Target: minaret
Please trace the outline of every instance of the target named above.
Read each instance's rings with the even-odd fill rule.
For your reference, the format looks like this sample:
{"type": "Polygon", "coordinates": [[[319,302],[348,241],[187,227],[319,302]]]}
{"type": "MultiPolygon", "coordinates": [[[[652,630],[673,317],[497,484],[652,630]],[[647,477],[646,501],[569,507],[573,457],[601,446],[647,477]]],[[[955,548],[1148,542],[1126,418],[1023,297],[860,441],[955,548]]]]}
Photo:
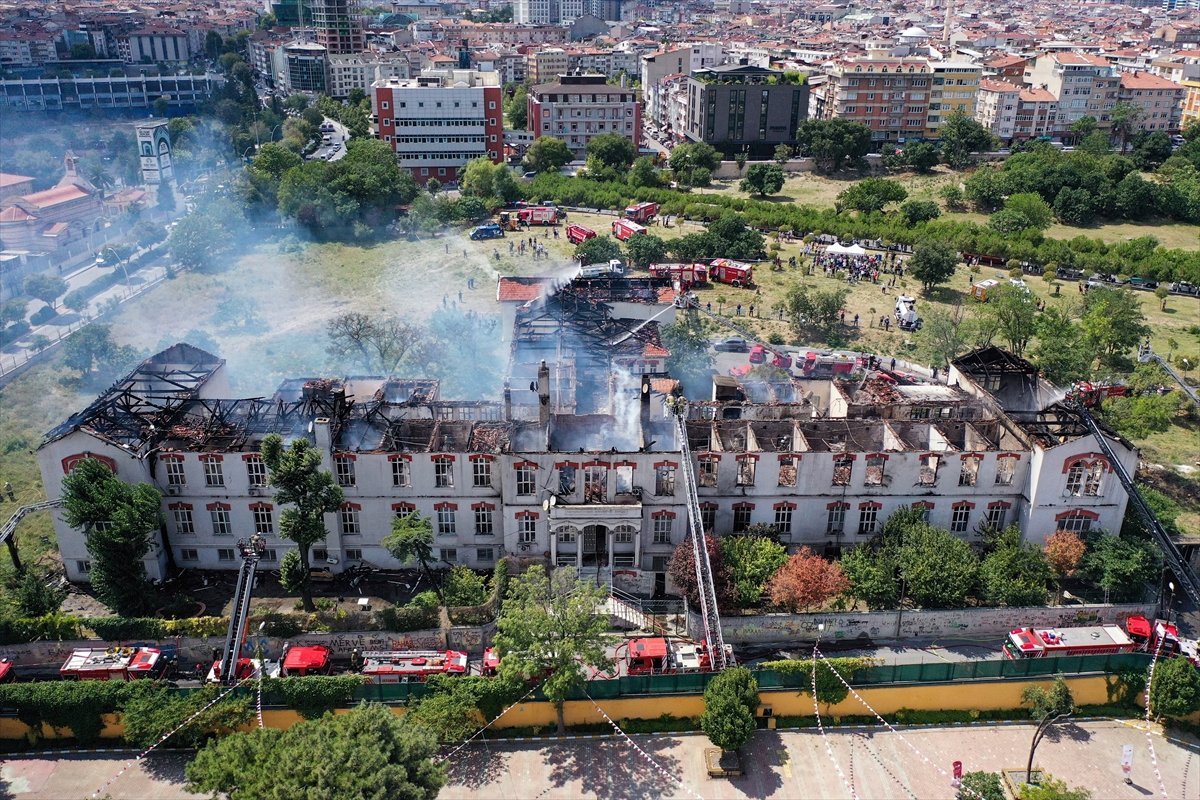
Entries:
{"type": "Polygon", "coordinates": [[[950,43],[951,24],[954,14],[954,4],[953,0],[947,0],[947,4],[943,24],[942,41],[944,46],[948,47],[950,43]]]}

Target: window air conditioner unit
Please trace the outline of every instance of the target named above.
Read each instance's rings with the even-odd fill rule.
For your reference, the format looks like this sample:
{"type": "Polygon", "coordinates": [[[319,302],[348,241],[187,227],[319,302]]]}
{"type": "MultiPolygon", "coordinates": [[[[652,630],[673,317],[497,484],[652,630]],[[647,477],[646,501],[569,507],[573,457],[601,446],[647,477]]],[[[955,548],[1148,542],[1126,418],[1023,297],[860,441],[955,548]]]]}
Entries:
{"type": "Polygon", "coordinates": [[[257,486],[250,486],[247,493],[251,496],[262,496],[262,488],[257,486]]]}
{"type": "Polygon", "coordinates": [[[175,485],[167,485],[167,494],[171,496],[177,496],[181,494],[182,487],[175,485]]]}

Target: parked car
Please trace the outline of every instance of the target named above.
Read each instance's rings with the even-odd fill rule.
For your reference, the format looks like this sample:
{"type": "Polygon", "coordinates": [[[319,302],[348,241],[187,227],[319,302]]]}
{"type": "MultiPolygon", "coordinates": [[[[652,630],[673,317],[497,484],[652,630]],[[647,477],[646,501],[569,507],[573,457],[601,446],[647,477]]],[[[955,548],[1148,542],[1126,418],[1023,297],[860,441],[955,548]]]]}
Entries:
{"type": "Polygon", "coordinates": [[[748,342],[744,339],[740,337],[730,337],[716,343],[713,347],[717,352],[748,352],[749,348],[748,342]]]}
{"type": "Polygon", "coordinates": [[[1130,278],[1128,282],[1129,286],[1133,288],[1152,290],[1156,289],[1158,285],[1157,281],[1150,280],[1135,276],[1130,278]]]}
{"type": "Polygon", "coordinates": [[[503,230],[497,224],[487,224],[476,227],[470,234],[470,239],[475,240],[485,240],[498,238],[502,238],[504,234],[503,230]]]}
{"type": "Polygon", "coordinates": [[[1193,295],[1200,295],[1200,286],[1182,281],[1178,281],[1171,284],[1170,288],[1173,293],[1193,295]]]}
{"type": "Polygon", "coordinates": [[[750,349],[748,362],[755,364],[761,364],[766,362],[766,351],[763,345],[757,344],[750,349]]]}

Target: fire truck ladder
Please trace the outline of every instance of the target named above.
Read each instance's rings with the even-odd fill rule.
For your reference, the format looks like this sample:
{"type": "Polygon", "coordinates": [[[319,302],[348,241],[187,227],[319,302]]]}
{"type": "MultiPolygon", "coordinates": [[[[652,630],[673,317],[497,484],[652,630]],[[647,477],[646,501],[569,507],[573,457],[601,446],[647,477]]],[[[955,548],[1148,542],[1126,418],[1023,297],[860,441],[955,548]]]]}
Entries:
{"type": "Polygon", "coordinates": [[[1082,403],[1074,403],[1073,407],[1098,443],[1126,491],[1135,511],[1155,536],[1167,564],[1194,604],[1200,605],[1200,585],[1194,572],[1172,539],[1142,497],[1129,474],[1113,450],[1107,438],[1089,410],[1082,403]]]}
{"type": "Polygon", "coordinates": [[[248,540],[240,540],[238,544],[242,559],[238,575],[224,647],[219,664],[219,679],[223,684],[230,685],[237,683],[237,663],[247,624],[257,567],[265,548],[265,540],[257,534],[248,540]]]}
{"type": "Polygon", "coordinates": [[[62,499],[52,499],[20,507],[0,529],[0,541],[7,545],[14,566],[19,572],[22,568],[16,545],[15,536],[16,529],[25,516],[33,512],[55,508],[62,505],[62,499]]]}
{"type": "Polygon", "coordinates": [[[701,522],[702,517],[686,427],[685,401],[679,397],[680,406],[675,409],[681,449],[682,477],[688,503],[689,531],[693,547],[697,586],[704,626],[705,642],[714,671],[721,671],[728,666],[712,572],[701,522]]]}
{"type": "Polygon", "coordinates": [[[1194,405],[1200,408],[1200,392],[1187,383],[1184,379],[1167,361],[1147,347],[1139,348],[1138,360],[1143,363],[1154,361],[1182,388],[1194,405]]]}

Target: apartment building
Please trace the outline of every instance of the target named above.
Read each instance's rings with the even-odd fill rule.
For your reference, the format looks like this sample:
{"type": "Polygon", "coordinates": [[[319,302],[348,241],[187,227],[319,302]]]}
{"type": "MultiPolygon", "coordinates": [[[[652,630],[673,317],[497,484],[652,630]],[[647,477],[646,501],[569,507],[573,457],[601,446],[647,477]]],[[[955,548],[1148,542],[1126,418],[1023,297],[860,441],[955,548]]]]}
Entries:
{"type": "Polygon", "coordinates": [[[608,85],[604,75],[561,75],[556,82],[536,85],[531,88],[528,95],[528,125],[535,139],[546,134],[562,139],[578,159],[585,158],[588,142],[597,135],[617,133],[630,140],[636,148],[640,146],[642,128],[641,107],[636,90],[625,86],[608,85]]]}
{"type": "Polygon", "coordinates": [[[697,70],[724,64],[728,56],[720,43],[693,43],[643,55],[640,60],[641,85],[648,114],[657,124],[665,126],[668,103],[659,82],[672,76],[681,75],[689,76],[697,70]]]}
{"type": "Polygon", "coordinates": [[[696,70],[686,83],[687,103],[685,135],[693,141],[703,141],[722,151],[728,158],[745,151],[751,158],[769,158],[778,144],[794,142],[797,128],[808,116],[809,89],[804,76],[742,64],[731,64],[696,70]]]}
{"type": "Polygon", "coordinates": [[[1019,93],[1015,119],[1013,136],[1015,140],[1026,140],[1052,136],[1058,125],[1057,119],[1059,103],[1057,98],[1046,89],[1038,87],[1024,87],[1019,93]]]}
{"type": "Polygon", "coordinates": [[[457,181],[459,171],[474,158],[484,156],[500,164],[504,155],[502,89],[498,73],[469,70],[426,70],[410,79],[389,79],[377,81],[372,88],[372,111],[377,123],[376,136],[391,145],[401,166],[410,170],[418,183],[423,184],[433,177],[443,184],[457,181]]]}
{"type": "Polygon", "coordinates": [[[984,78],[980,80],[974,118],[1003,142],[1011,142],[1014,138],[1016,110],[1021,87],[1017,85],[1003,80],[984,78]]]}
{"type": "Polygon", "coordinates": [[[311,15],[311,25],[315,32],[316,42],[324,47],[330,56],[361,52],[365,47],[365,35],[360,14],[360,0],[311,0],[309,7],[311,15]]]}
{"type": "Polygon", "coordinates": [[[310,42],[293,41],[275,49],[273,53],[273,69],[275,73],[275,85],[278,90],[287,93],[298,93],[315,94],[326,93],[328,89],[328,53],[323,45],[310,42]]]}
{"type": "Polygon", "coordinates": [[[1055,135],[1067,135],[1080,117],[1091,116],[1096,120],[1098,129],[1107,131],[1111,126],[1111,111],[1118,99],[1120,76],[1108,60],[1100,56],[1074,52],[1056,52],[1039,55],[1026,69],[1024,82],[1031,86],[1045,89],[1058,100],[1055,135]]]}
{"type": "Polygon", "coordinates": [[[883,142],[902,142],[923,137],[927,128],[932,72],[929,61],[924,59],[878,57],[864,57],[837,61],[829,68],[827,78],[821,88],[823,95],[823,115],[827,118],[843,118],[862,123],[871,129],[873,140],[883,142]]]}
{"type": "Polygon", "coordinates": [[[44,30],[26,28],[0,31],[0,67],[34,66],[59,61],[52,34],[44,30]]]}
{"type": "Polygon", "coordinates": [[[1178,83],[1146,71],[1120,73],[1119,101],[1134,105],[1141,111],[1136,125],[1140,130],[1151,132],[1176,132],[1181,128],[1182,110],[1188,90],[1178,83]]]}
{"type": "Polygon", "coordinates": [[[966,61],[930,61],[932,73],[928,115],[925,134],[926,138],[935,139],[939,137],[939,129],[952,114],[959,111],[969,117],[974,117],[978,91],[983,69],[979,65],[966,61]]]}
{"type": "Polygon", "coordinates": [[[391,79],[408,79],[412,71],[407,57],[400,53],[375,53],[365,51],[357,54],[333,55],[328,57],[328,93],[333,97],[341,99],[348,97],[355,88],[369,96],[374,82],[391,79]]]}
{"type": "Polygon", "coordinates": [[[526,74],[528,81],[532,84],[551,83],[559,76],[570,72],[570,61],[566,49],[554,47],[533,49],[526,53],[526,74]]]}
{"type": "MultiPolygon", "coordinates": [[[[593,13],[593,4],[588,0],[513,0],[513,23],[520,25],[546,25],[569,24],[586,13],[593,13]]],[[[611,9],[597,9],[607,14],[611,9]]]]}
{"type": "Polygon", "coordinates": [[[1182,81],[1184,92],[1184,98],[1181,104],[1181,116],[1180,120],[1181,128],[1200,120],[1200,78],[1182,81]]]}

